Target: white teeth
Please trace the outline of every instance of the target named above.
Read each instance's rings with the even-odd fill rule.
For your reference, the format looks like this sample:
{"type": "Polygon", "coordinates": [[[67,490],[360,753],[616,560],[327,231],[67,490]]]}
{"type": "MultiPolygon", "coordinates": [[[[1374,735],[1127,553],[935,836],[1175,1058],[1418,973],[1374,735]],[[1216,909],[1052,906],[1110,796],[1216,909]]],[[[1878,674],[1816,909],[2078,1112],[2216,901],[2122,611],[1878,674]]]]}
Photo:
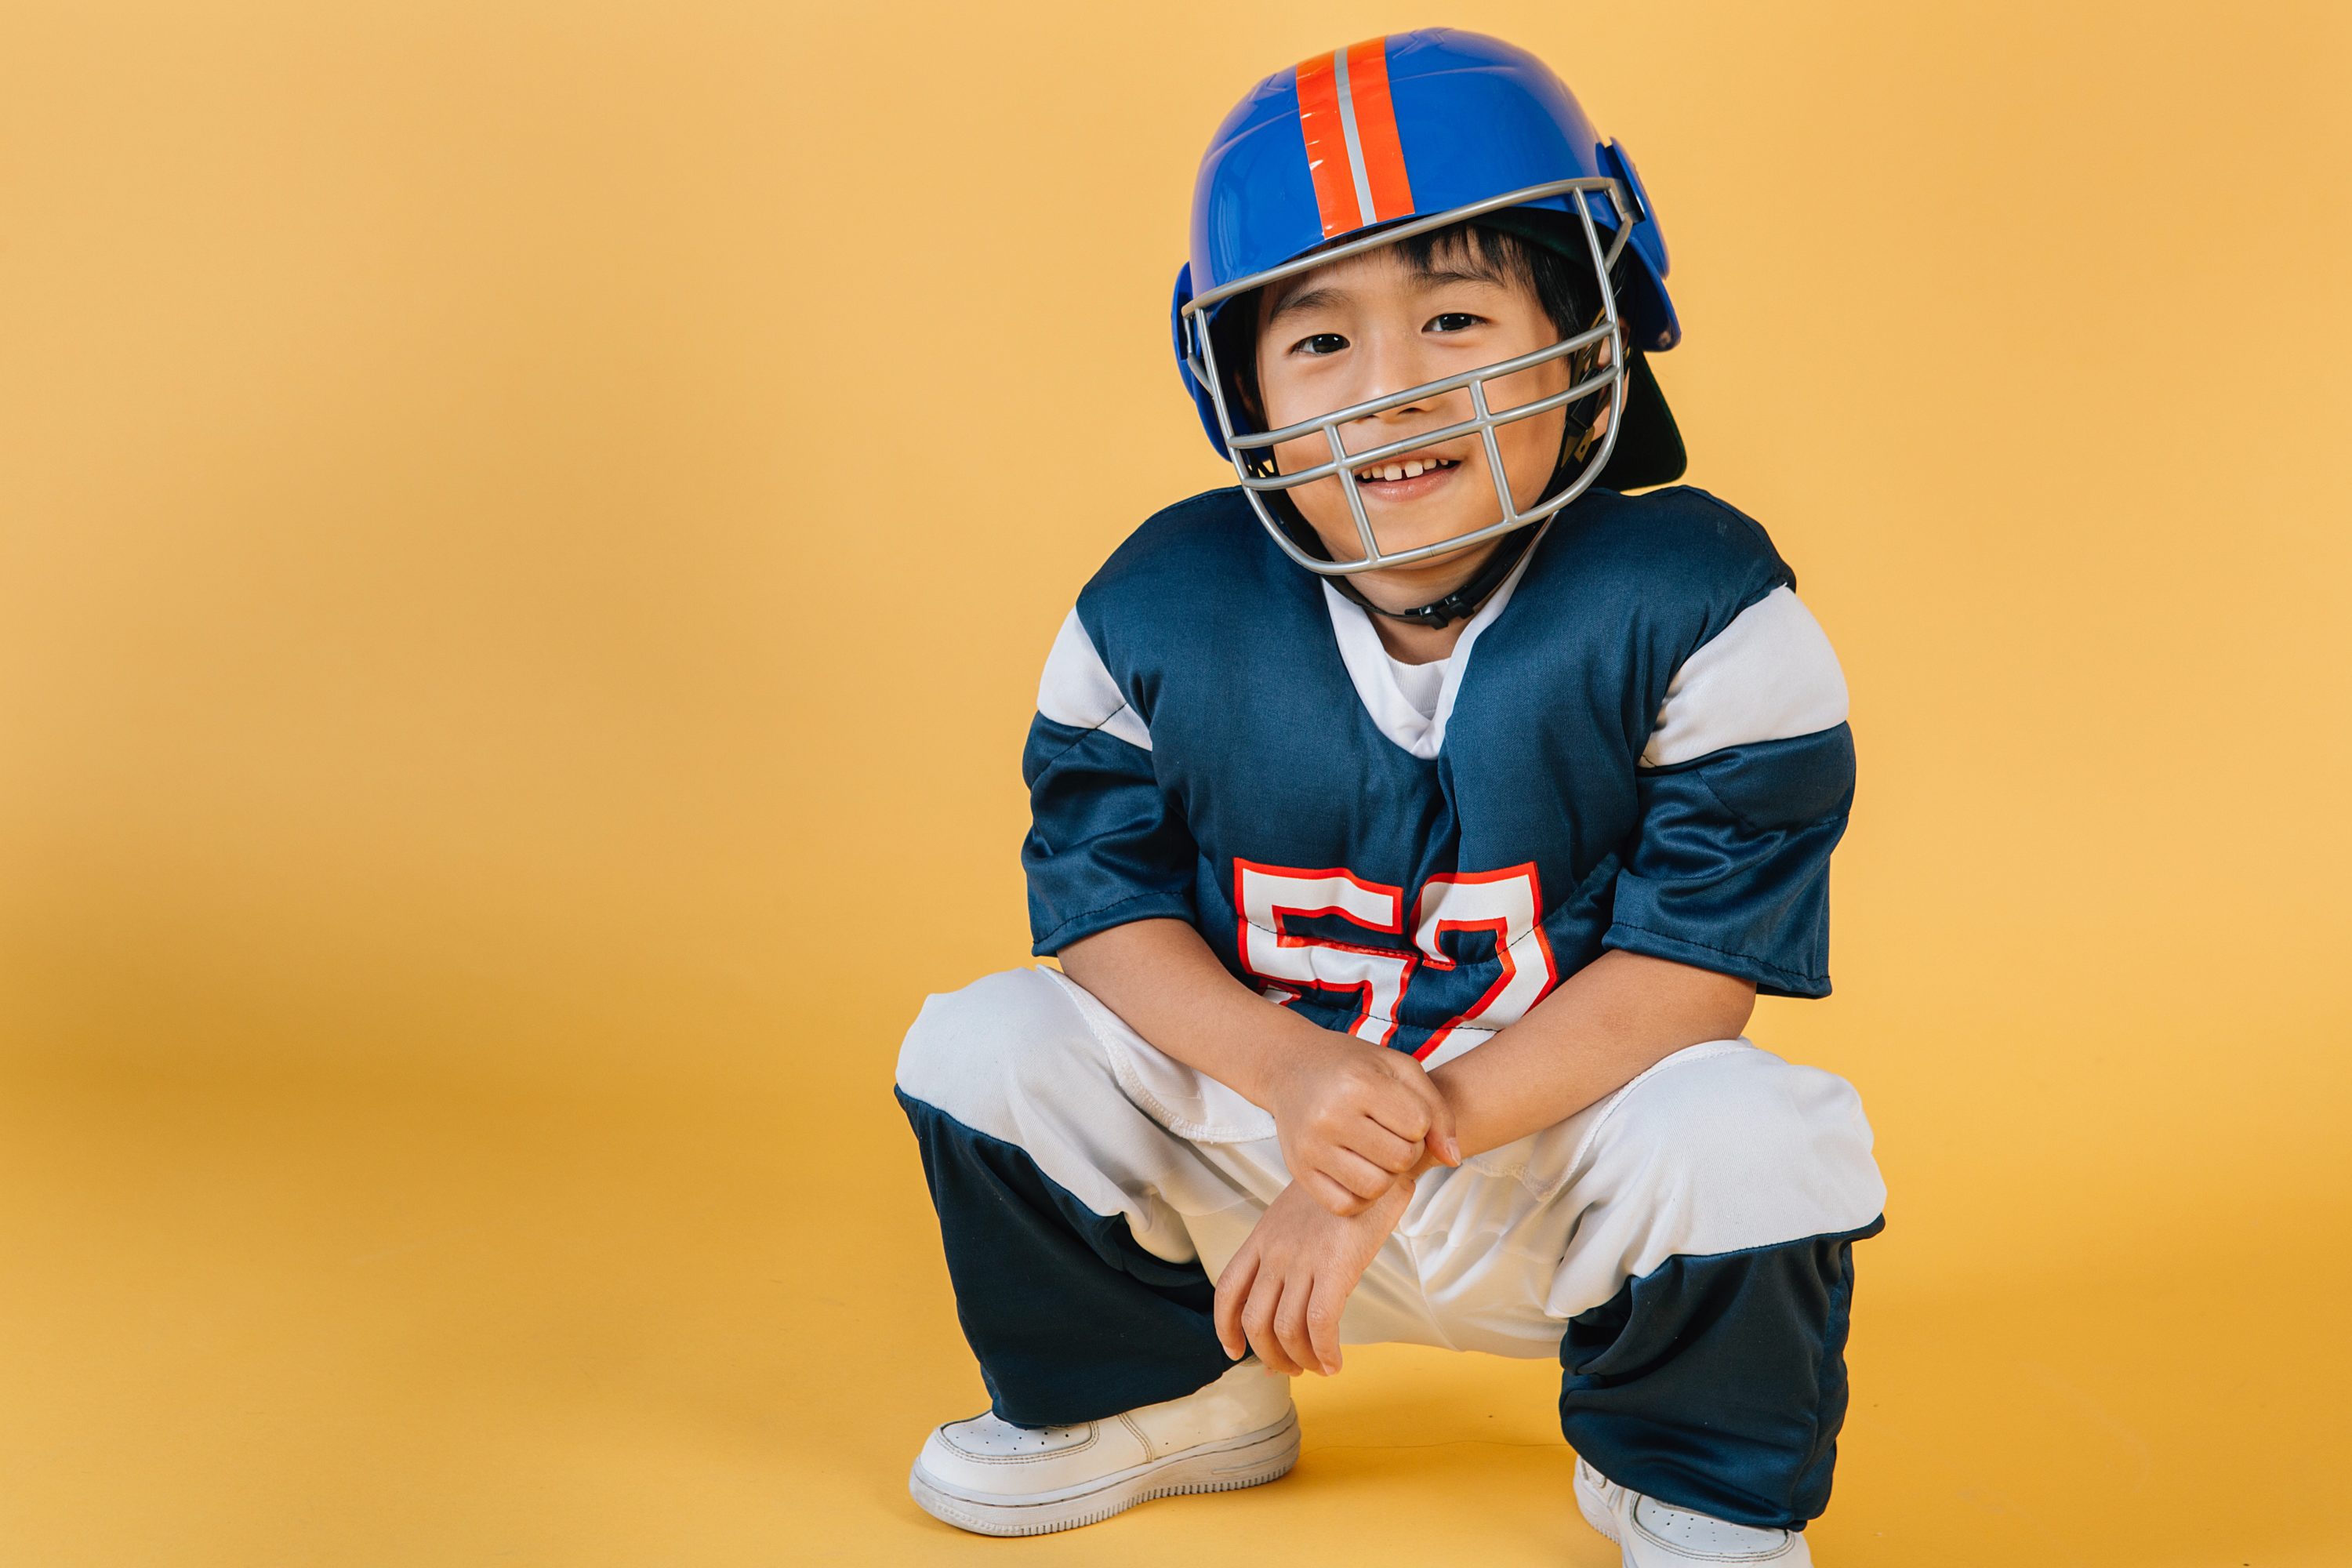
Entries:
{"type": "Polygon", "coordinates": [[[1356,470],[1356,478],[1366,482],[1380,480],[1394,481],[1412,478],[1454,466],[1453,460],[1436,459],[1409,459],[1402,463],[1370,466],[1356,470]]]}

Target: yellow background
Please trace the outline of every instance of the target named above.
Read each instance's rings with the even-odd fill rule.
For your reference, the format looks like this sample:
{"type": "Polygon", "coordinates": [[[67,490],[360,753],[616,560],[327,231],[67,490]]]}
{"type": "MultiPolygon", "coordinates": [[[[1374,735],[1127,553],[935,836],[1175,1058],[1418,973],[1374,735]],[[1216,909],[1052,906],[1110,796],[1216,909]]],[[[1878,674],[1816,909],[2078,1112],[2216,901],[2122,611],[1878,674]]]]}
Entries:
{"type": "Polygon", "coordinates": [[[1163,313],[1197,154],[1224,107],[1268,69],[1355,37],[1443,18],[1533,47],[1637,154],[1671,240],[1686,343],[1659,364],[1706,484],[1769,526],[1845,660],[1864,773],[1836,885],[1835,998],[1765,1005],[1759,1037],[1862,1087],[1893,1187],[1888,1233],[1862,1250],[1853,1407],[1823,1563],[2340,1563],[2352,1370],[2346,898],[2352,878],[2345,430],[2352,407],[2352,26],[2337,5],[1623,4],[1044,5],[16,4],[0,13],[0,1563],[19,1564],[1041,1563],[1611,1563],[1572,1514],[1546,1365],[1375,1350],[1302,1394],[1308,1447],[1291,1480],[1010,1548],[955,1536],[905,1500],[902,1473],[927,1426],[980,1405],[888,1068],[917,998],[1023,956],[1018,749],[1042,656],[1078,584],[1150,510],[1220,480],[1168,363],[1163,313]]]}

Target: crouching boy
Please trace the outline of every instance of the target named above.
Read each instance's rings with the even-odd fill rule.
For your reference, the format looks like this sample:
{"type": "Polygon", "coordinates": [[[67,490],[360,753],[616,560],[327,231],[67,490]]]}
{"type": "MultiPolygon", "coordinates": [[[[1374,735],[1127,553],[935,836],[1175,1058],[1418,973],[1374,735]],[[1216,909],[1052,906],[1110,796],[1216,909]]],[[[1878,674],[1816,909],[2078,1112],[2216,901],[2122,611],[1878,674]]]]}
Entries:
{"type": "Polygon", "coordinates": [[[1629,162],[1540,61],[1494,38],[1438,29],[1367,41],[1276,73],[1233,110],[1203,161],[1174,322],[1185,381],[1239,484],[1171,507],[1134,531],[1083,591],[1049,652],[1024,760],[1034,819],[1024,849],[1036,952],[1061,965],[994,975],[928,1003],[901,1051],[898,1092],[919,1142],[958,1303],[992,1408],[932,1432],[910,1477],[920,1506],[965,1530],[1022,1535],[1093,1522],[1150,1497],[1256,1485],[1286,1473],[1299,1447],[1287,1377],[1339,1371],[1344,1343],[1394,1341],[1559,1360],[1577,1505],[1633,1565],[1811,1562],[1801,1528],[1825,1507],[1842,1415],[1853,1243],[1880,1228],[1884,1192],[1853,1089],[1741,1038],[1757,994],[1825,995],[1828,862],[1852,802],[1853,756],[1840,667],[1761,528],[1679,478],[1684,450],[1646,357],[1677,342],[1656,218],[1629,162]]]}

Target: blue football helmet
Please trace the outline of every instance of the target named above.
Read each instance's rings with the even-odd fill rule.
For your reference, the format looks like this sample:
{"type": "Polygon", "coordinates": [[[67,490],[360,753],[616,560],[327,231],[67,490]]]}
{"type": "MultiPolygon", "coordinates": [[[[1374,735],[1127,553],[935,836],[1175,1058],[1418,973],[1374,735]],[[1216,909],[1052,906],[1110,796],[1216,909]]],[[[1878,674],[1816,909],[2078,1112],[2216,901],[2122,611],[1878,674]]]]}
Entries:
{"type": "Polygon", "coordinates": [[[1657,483],[1680,475],[1681,444],[1642,354],[1677,343],[1681,331],[1664,284],[1669,259],[1657,220],[1625,149],[1601,137],[1559,78],[1532,55],[1491,37],[1439,27],[1363,41],[1275,73],[1252,90],[1221,124],[1199,169],[1192,208],[1190,260],[1178,273],[1171,316],[1177,358],[1213,447],[1232,461],[1253,509],[1287,556],[1311,572],[1333,577],[1431,558],[1540,521],[1565,507],[1608,469],[1627,425],[1630,391],[1645,455],[1631,482],[1657,483]],[[1546,220],[1591,268],[1601,310],[1594,323],[1534,353],[1392,393],[1276,430],[1246,430],[1217,359],[1210,324],[1226,303],[1298,273],[1468,219],[1528,224],[1526,214],[1565,215],[1546,220]],[[1382,553],[1357,488],[1356,468],[1441,440],[1475,434],[1483,440],[1501,512],[1495,523],[1412,549],[1382,553]],[[1608,422],[1579,465],[1523,511],[1507,492],[1495,426],[1591,400],[1608,398],[1608,422]],[[1336,475],[1343,484],[1364,555],[1337,562],[1302,544],[1268,507],[1268,497],[1336,475]],[[1467,388],[1471,418],[1355,453],[1343,447],[1339,426],[1384,410],[1467,388]],[[1489,411],[1486,383],[1559,358],[1570,361],[1573,384],[1564,391],[1498,412],[1489,411]],[[1332,456],[1296,473],[1275,471],[1275,445],[1320,433],[1332,456]]]}

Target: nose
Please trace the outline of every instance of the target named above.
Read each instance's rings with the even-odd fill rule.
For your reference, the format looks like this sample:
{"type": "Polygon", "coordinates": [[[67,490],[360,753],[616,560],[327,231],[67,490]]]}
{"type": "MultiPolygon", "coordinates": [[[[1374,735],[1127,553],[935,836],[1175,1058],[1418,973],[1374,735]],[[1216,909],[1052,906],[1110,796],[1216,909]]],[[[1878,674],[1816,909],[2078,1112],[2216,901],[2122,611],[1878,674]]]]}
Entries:
{"type": "MultiPolygon", "coordinates": [[[[1419,331],[1382,331],[1365,335],[1356,363],[1360,373],[1356,386],[1350,389],[1350,403],[1361,403],[1390,396],[1434,380],[1438,373],[1419,331]]],[[[1459,391],[1409,399],[1360,416],[1345,426],[1349,448],[1356,451],[1396,436],[1393,426],[1439,412],[1442,403],[1467,396],[1459,391]]]]}

